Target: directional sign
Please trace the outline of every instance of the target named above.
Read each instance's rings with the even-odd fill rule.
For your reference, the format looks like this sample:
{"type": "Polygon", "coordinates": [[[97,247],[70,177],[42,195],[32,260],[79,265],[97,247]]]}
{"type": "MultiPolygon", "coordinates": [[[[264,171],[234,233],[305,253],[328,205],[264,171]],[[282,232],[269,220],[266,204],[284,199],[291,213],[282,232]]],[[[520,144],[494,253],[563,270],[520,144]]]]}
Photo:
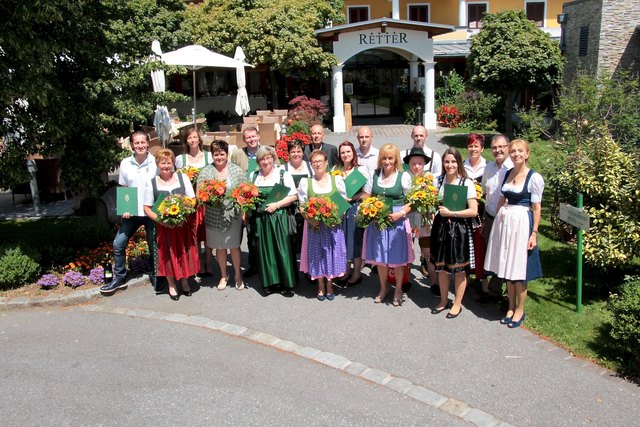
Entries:
{"type": "Polygon", "coordinates": [[[559,218],[564,221],[584,231],[589,231],[590,225],[590,218],[588,214],[584,212],[582,208],[577,208],[573,206],[566,204],[560,204],[559,218]]]}

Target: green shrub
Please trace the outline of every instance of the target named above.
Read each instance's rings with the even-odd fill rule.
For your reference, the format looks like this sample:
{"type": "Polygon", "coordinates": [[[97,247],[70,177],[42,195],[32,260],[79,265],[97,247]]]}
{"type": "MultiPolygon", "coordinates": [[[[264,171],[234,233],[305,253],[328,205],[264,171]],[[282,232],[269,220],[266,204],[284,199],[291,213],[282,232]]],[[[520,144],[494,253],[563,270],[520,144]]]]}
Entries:
{"type": "Polygon", "coordinates": [[[523,139],[531,143],[543,139],[548,139],[550,136],[550,132],[553,125],[553,120],[543,111],[536,105],[533,105],[529,108],[517,108],[517,118],[515,122],[515,134],[518,138],[523,139]]]}
{"type": "Polygon", "coordinates": [[[559,103],[556,109],[556,115],[561,124],[563,139],[572,142],[579,141],[584,135],[585,125],[593,125],[606,124],[612,136],[625,150],[638,148],[640,141],[640,80],[636,77],[623,73],[613,76],[603,73],[597,77],[586,75],[579,75],[569,84],[563,87],[559,96],[559,103]]]}
{"type": "Polygon", "coordinates": [[[631,362],[631,366],[628,367],[634,375],[640,375],[640,277],[637,276],[633,277],[627,277],[625,282],[621,288],[620,293],[611,295],[608,304],[612,314],[612,319],[610,335],[615,341],[616,347],[625,355],[624,360],[631,362]]]}
{"type": "Polygon", "coordinates": [[[462,120],[460,127],[481,130],[494,130],[497,128],[496,111],[501,108],[502,104],[498,96],[483,93],[484,92],[465,92],[459,95],[455,101],[455,105],[458,109],[462,120]]]}
{"type": "Polygon", "coordinates": [[[5,246],[0,249],[0,289],[6,289],[21,286],[33,282],[37,277],[40,271],[40,266],[38,262],[38,255],[30,251],[24,249],[19,245],[14,246],[5,246]]]}
{"type": "Polygon", "coordinates": [[[113,237],[113,231],[111,227],[98,217],[80,217],[76,218],[55,219],[43,218],[36,221],[0,221],[0,242],[8,244],[20,244],[24,247],[34,248],[41,256],[41,261],[43,266],[63,265],[69,262],[77,251],[89,248],[94,248],[104,241],[111,241],[113,237]]]}
{"type": "Polygon", "coordinates": [[[287,132],[286,130],[287,135],[291,135],[296,132],[304,133],[305,134],[309,135],[310,133],[309,125],[304,121],[300,120],[294,120],[291,125],[287,126],[287,132]]]}
{"type": "Polygon", "coordinates": [[[612,137],[607,126],[601,125],[597,127],[585,126],[585,135],[580,144],[566,145],[566,160],[563,167],[549,177],[549,187],[555,191],[555,202],[574,205],[579,191],[583,193],[585,209],[591,217],[590,231],[584,235],[584,250],[585,260],[592,265],[602,268],[619,268],[627,266],[632,263],[634,258],[640,255],[640,209],[637,200],[640,195],[640,180],[637,173],[638,157],[632,154],[624,152],[620,146],[612,137]]]}
{"type": "Polygon", "coordinates": [[[438,75],[436,79],[435,97],[437,105],[444,105],[454,103],[457,97],[465,91],[465,86],[463,78],[454,70],[447,74],[443,75],[438,75]]]}

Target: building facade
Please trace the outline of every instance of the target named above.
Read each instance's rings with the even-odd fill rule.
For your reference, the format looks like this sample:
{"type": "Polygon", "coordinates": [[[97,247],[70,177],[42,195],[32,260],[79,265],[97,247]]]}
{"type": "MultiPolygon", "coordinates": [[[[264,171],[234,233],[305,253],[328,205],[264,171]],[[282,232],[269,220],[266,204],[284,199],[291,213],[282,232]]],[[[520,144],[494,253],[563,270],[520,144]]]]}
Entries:
{"type": "Polygon", "coordinates": [[[436,121],[434,106],[435,75],[455,69],[464,73],[465,58],[469,53],[469,38],[480,30],[482,15],[509,9],[523,9],[529,18],[555,38],[560,39],[560,27],[556,16],[562,12],[562,0],[489,0],[483,1],[449,0],[428,1],[422,0],[346,0],[344,9],[346,24],[316,31],[317,36],[338,58],[338,66],[334,68],[331,85],[331,98],[334,109],[334,132],[343,130],[344,116],[343,101],[350,103],[353,117],[366,116],[370,117],[402,115],[403,105],[416,97],[412,95],[416,90],[425,94],[421,120],[427,128],[435,129],[436,121]],[[406,38],[394,41],[390,34],[406,38]]]}
{"type": "Polygon", "coordinates": [[[640,73],[640,0],[577,0],[563,4],[562,15],[559,19],[562,23],[561,49],[567,60],[564,72],[564,82],[569,82],[580,72],[594,75],[604,72],[614,74],[625,71],[635,74],[640,73]]]}

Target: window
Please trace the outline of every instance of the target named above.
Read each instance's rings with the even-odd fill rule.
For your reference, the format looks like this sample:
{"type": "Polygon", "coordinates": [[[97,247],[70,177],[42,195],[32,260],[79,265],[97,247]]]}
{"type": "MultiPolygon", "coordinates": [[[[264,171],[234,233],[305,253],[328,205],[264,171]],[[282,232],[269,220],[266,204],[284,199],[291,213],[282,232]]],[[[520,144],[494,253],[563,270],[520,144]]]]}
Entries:
{"type": "Polygon", "coordinates": [[[478,29],[482,27],[481,20],[483,16],[487,11],[487,3],[469,3],[467,12],[468,22],[468,28],[473,28],[478,29]]]}
{"type": "Polygon", "coordinates": [[[544,27],[545,23],[545,2],[537,1],[527,1],[525,5],[527,19],[535,22],[538,27],[544,27]]]}
{"type": "Polygon", "coordinates": [[[408,19],[412,21],[425,22],[430,22],[429,15],[429,4],[412,4],[408,6],[408,19]]]}
{"type": "Polygon", "coordinates": [[[348,23],[353,23],[365,21],[369,20],[369,6],[349,6],[348,9],[348,23]]]}
{"type": "Polygon", "coordinates": [[[579,42],[578,51],[578,56],[581,57],[587,56],[588,50],[589,28],[588,26],[582,26],[584,27],[580,27],[579,42]]]}

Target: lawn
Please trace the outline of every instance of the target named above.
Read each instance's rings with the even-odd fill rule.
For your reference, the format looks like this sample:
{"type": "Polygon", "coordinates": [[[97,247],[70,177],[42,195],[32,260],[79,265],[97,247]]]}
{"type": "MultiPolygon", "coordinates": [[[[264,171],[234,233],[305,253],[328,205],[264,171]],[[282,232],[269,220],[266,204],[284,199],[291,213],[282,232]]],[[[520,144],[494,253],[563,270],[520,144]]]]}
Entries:
{"type": "MultiPolygon", "coordinates": [[[[616,355],[610,346],[611,340],[608,331],[611,315],[607,307],[608,296],[623,280],[624,272],[607,273],[584,266],[583,275],[583,307],[581,315],[576,312],[576,275],[577,253],[575,243],[566,243],[558,241],[551,225],[550,215],[553,197],[553,190],[547,186],[545,190],[539,240],[544,277],[529,283],[526,308],[527,318],[525,325],[529,329],[559,344],[577,356],[593,360],[613,370],[622,371],[625,365],[616,355]]],[[[532,144],[529,166],[545,175],[550,162],[557,156],[558,147],[547,141],[539,141],[532,144]]],[[[465,159],[467,158],[466,141],[468,133],[457,133],[467,131],[456,129],[443,136],[442,143],[457,148],[465,159]]],[[[495,132],[479,131],[487,138],[483,157],[491,161],[490,139],[495,132]]]]}

